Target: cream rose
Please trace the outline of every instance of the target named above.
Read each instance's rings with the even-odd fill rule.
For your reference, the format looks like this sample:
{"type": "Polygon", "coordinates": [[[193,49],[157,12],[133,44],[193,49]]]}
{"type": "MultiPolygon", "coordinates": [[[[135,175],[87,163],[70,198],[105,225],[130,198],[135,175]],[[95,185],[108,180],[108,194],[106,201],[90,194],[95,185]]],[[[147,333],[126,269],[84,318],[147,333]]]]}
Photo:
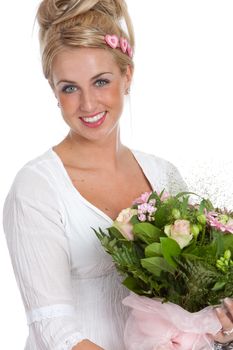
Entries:
{"type": "Polygon", "coordinates": [[[191,226],[189,221],[187,220],[176,220],[173,225],[168,225],[166,226],[164,231],[166,234],[168,236],[175,240],[179,245],[181,249],[188,245],[192,239],[193,237],[192,233],[191,232],[191,226]]]}
{"type": "Polygon", "coordinates": [[[134,209],[128,208],[122,210],[115,221],[114,220],[113,226],[116,227],[127,240],[132,240],[134,239],[133,232],[133,226],[130,222],[131,218],[138,213],[137,209],[134,209]]]}

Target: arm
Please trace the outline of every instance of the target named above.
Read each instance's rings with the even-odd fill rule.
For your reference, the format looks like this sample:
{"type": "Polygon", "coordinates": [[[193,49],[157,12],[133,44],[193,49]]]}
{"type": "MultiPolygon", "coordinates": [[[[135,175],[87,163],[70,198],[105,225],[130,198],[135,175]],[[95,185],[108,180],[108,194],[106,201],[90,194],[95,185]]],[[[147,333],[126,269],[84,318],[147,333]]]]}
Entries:
{"type": "Polygon", "coordinates": [[[102,348],[98,346],[87,340],[83,340],[81,343],[72,348],[72,350],[103,350],[102,348]]]}
{"type": "Polygon", "coordinates": [[[28,322],[30,328],[29,347],[37,347],[41,350],[58,349],[71,350],[72,348],[80,350],[102,349],[89,342],[81,329],[82,325],[77,323],[75,306],[73,300],[70,273],[70,254],[65,229],[65,220],[62,213],[62,208],[56,193],[43,177],[35,176],[28,170],[24,175],[17,179],[9,194],[4,207],[4,228],[15,274],[24,304],[28,322]]]}

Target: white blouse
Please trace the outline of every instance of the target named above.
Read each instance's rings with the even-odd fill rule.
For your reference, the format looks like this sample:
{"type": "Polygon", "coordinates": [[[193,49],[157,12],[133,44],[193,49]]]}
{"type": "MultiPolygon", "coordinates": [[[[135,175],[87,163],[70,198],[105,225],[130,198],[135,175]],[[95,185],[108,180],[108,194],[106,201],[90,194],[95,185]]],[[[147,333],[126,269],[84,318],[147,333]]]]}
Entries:
{"type": "MultiPolygon", "coordinates": [[[[123,331],[128,309],[120,302],[129,293],[121,283],[121,279],[114,266],[110,257],[103,249],[92,228],[106,228],[111,226],[113,222],[107,215],[84,198],[74,186],[59,157],[51,148],[42,155],[26,164],[17,174],[6,200],[4,208],[4,229],[15,274],[25,308],[29,329],[29,334],[26,345],[25,350],[71,350],[73,346],[84,339],[88,339],[107,350],[123,350],[123,331]]],[[[172,194],[187,188],[177,170],[171,163],[151,155],[137,151],[131,151],[154,190],[160,191],[164,188],[172,194]]]]}

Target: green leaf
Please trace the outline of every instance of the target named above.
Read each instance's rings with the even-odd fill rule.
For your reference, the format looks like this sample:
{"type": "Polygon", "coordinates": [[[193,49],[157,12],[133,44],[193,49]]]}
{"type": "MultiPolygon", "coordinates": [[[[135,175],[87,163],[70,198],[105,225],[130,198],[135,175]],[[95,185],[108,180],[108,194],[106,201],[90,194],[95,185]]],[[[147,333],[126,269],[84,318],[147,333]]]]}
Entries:
{"type": "Polygon", "coordinates": [[[124,238],[120,231],[115,227],[113,226],[109,228],[108,227],[108,231],[110,235],[110,236],[115,238],[122,239],[124,238]]]}
{"type": "Polygon", "coordinates": [[[91,228],[95,233],[99,240],[101,240],[106,236],[108,236],[108,234],[102,231],[100,227],[98,232],[95,228],[91,227],[91,228]]]}
{"type": "MultiPolygon", "coordinates": [[[[148,201],[152,199],[155,199],[156,201],[156,206],[160,205],[161,203],[161,199],[160,198],[161,192],[159,196],[157,193],[158,192],[152,192],[152,193],[149,198],[148,201]]],[[[164,191],[163,189],[162,194],[164,191]]]]}
{"type": "MultiPolygon", "coordinates": [[[[183,253],[190,253],[194,252],[196,254],[197,249],[197,245],[195,240],[193,240],[189,245],[183,248],[183,253]]],[[[198,256],[198,253],[197,254],[198,256]]]]}
{"type": "Polygon", "coordinates": [[[201,203],[200,203],[198,211],[198,215],[202,214],[204,213],[204,209],[208,209],[206,210],[209,211],[214,210],[214,208],[212,204],[209,199],[202,199],[201,203]]]}
{"type": "Polygon", "coordinates": [[[138,215],[134,215],[130,220],[130,224],[131,223],[134,225],[140,223],[140,221],[137,216],[138,215]]]}
{"type": "Polygon", "coordinates": [[[164,238],[162,237],[160,238],[161,242],[161,246],[162,252],[164,257],[168,263],[169,264],[174,267],[177,267],[177,265],[174,259],[172,258],[176,257],[176,258],[180,255],[181,251],[181,249],[177,242],[173,239],[168,237],[169,238],[164,238]]]}
{"type": "Polygon", "coordinates": [[[162,256],[161,243],[154,242],[156,243],[153,243],[149,245],[145,248],[145,256],[148,257],[162,256]]]}
{"type": "Polygon", "coordinates": [[[200,197],[200,196],[193,192],[183,191],[185,192],[179,192],[175,197],[176,199],[189,195],[187,196],[191,195],[195,195],[199,197],[200,197]]]}
{"type": "Polygon", "coordinates": [[[160,276],[161,272],[163,271],[167,272],[174,273],[174,268],[170,265],[167,262],[164,258],[160,257],[149,257],[151,258],[147,258],[141,259],[141,263],[144,268],[156,276],[160,276]]]}
{"type": "Polygon", "coordinates": [[[167,202],[162,204],[160,204],[162,205],[158,208],[153,216],[154,217],[154,221],[157,227],[162,228],[167,224],[168,224],[168,219],[171,215],[172,209],[173,209],[172,205],[171,205],[167,202]]]}
{"type": "Polygon", "coordinates": [[[199,255],[188,253],[184,253],[183,251],[182,256],[183,257],[188,260],[193,261],[200,261],[204,260],[203,257],[197,256],[199,255]]]}
{"type": "Polygon", "coordinates": [[[148,244],[150,244],[157,241],[158,242],[161,235],[161,230],[149,223],[140,223],[134,225],[133,230],[135,236],[140,239],[144,242],[148,244]]]}
{"type": "Polygon", "coordinates": [[[233,234],[222,234],[222,238],[224,247],[224,252],[226,249],[230,249],[233,254],[233,234]]]}
{"type": "Polygon", "coordinates": [[[214,206],[213,205],[209,199],[203,199],[200,204],[199,207],[198,213],[199,212],[201,215],[204,211],[204,209],[207,209],[207,211],[211,211],[214,210],[214,206]]]}
{"type": "Polygon", "coordinates": [[[218,232],[218,231],[213,230],[214,243],[216,246],[216,254],[218,257],[223,255],[224,251],[223,234],[218,232]]]}
{"type": "Polygon", "coordinates": [[[188,205],[189,201],[189,197],[187,196],[188,197],[184,197],[182,203],[181,202],[181,206],[180,210],[181,208],[181,213],[182,217],[186,217],[188,211],[189,203],[188,205]]]}
{"type": "Polygon", "coordinates": [[[139,293],[141,288],[140,287],[135,278],[130,276],[129,276],[121,283],[130,290],[136,293],[139,293]]]}
{"type": "Polygon", "coordinates": [[[212,289],[212,291],[216,291],[220,290],[224,288],[226,284],[226,282],[216,282],[212,289]]]}

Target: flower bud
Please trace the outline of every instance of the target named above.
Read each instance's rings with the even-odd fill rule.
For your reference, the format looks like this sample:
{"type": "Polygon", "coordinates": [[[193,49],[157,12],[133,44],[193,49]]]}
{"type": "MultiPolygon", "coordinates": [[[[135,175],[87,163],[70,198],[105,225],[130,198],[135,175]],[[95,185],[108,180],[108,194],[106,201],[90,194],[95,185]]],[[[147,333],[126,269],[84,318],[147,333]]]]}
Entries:
{"type": "Polygon", "coordinates": [[[224,257],[228,262],[230,260],[231,256],[231,252],[228,248],[224,253],[224,257]]]}
{"type": "Polygon", "coordinates": [[[227,270],[225,265],[224,262],[219,259],[216,261],[216,267],[220,270],[225,273],[227,270]]]}
{"type": "Polygon", "coordinates": [[[206,223],[206,216],[203,214],[199,215],[197,217],[198,222],[203,225],[207,224],[206,223]]]}
{"type": "Polygon", "coordinates": [[[174,219],[178,220],[176,219],[180,219],[181,215],[180,211],[178,209],[174,208],[172,211],[172,217],[173,215],[174,219]]]}
{"type": "Polygon", "coordinates": [[[171,226],[173,225],[167,225],[164,227],[164,231],[167,236],[170,236],[171,232],[171,226]]]}
{"type": "Polygon", "coordinates": [[[200,231],[198,225],[194,224],[192,224],[191,227],[191,232],[195,238],[196,237],[197,237],[200,231]]]}

